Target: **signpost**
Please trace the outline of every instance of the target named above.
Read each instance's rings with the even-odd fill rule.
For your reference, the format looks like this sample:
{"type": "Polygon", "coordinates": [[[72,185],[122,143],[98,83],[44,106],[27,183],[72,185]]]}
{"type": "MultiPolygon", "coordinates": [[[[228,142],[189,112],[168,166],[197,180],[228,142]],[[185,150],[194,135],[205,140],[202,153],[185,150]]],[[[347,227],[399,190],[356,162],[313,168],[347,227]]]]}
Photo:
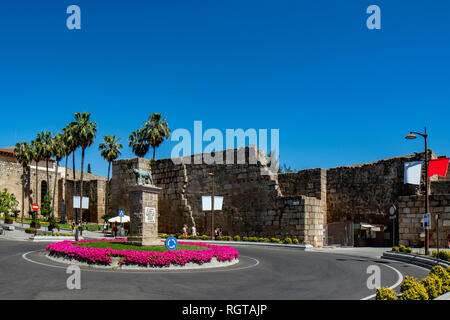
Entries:
{"type": "Polygon", "coordinates": [[[169,250],[175,250],[177,246],[177,239],[174,237],[171,237],[167,238],[167,239],[165,243],[166,248],[169,250]]]}
{"type": "Polygon", "coordinates": [[[121,226],[119,227],[121,228],[120,231],[120,236],[124,236],[123,232],[123,228],[122,217],[125,215],[124,210],[119,210],[120,222],[121,226]]]}
{"type": "Polygon", "coordinates": [[[35,236],[37,233],[37,212],[39,209],[39,205],[36,203],[35,202],[32,206],[32,208],[35,213],[34,217],[35,223],[35,236]]]}
{"type": "Polygon", "coordinates": [[[396,234],[395,223],[396,216],[395,214],[397,209],[395,205],[392,205],[389,210],[389,215],[390,215],[389,219],[391,219],[393,223],[393,246],[395,246],[395,232],[396,234]]]}

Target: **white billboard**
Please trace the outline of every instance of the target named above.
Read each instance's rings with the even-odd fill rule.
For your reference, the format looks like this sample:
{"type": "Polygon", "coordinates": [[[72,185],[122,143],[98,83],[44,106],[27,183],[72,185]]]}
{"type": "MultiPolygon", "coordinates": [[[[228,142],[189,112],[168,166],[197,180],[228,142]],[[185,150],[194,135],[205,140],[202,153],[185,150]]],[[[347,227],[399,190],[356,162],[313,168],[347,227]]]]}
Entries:
{"type": "MultiPolygon", "coordinates": [[[[205,211],[211,211],[211,196],[202,196],[202,210],[205,211]]],[[[218,210],[218,211],[222,210],[223,200],[223,196],[214,196],[214,210],[218,210]]]]}
{"type": "MultiPolygon", "coordinates": [[[[73,196],[73,208],[80,208],[80,197],[78,196],[73,196]]],[[[82,202],[82,209],[88,209],[89,207],[89,198],[87,197],[83,197],[82,202]]]]}

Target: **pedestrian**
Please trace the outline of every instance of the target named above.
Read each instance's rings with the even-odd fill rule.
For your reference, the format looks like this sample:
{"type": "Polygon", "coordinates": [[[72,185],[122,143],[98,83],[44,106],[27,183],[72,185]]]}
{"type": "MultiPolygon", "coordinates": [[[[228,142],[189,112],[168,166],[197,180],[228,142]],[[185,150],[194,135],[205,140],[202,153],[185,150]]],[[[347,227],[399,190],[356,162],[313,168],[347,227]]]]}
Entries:
{"type": "Polygon", "coordinates": [[[107,223],[108,222],[104,221],[103,228],[103,234],[106,235],[107,229],[107,223]]]}
{"type": "Polygon", "coordinates": [[[187,226],[185,225],[183,225],[182,232],[184,237],[186,238],[188,234],[187,233],[187,226]]]}
{"type": "Polygon", "coordinates": [[[72,226],[72,232],[74,232],[75,227],[75,223],[73,220],[72,224],[71,228],[72,226]]]}
{"type": "Polygon", "coordinates": [[[79,233],[80,231],[80,236],[82,236],[83,228],[83,226],[81,221],[80,219],[78,223],[79,233]]]}
{"type": "Polygon", "coordinates": [[[116,224],[114,223],[112,227],[112,232],[114,239],[116,236],[116,224]]]}
{"type": "Polygon", "coordinates": [[[191,228],[191,232],[193,236],[196,236],[196,228],[194,224],[191,228]]]}

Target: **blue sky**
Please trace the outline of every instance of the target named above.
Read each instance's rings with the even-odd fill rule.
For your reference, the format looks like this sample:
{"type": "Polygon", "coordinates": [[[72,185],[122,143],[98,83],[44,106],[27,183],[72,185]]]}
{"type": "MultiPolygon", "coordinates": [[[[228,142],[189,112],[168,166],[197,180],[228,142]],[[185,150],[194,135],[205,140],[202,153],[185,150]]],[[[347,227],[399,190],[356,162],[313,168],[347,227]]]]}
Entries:
{"type": "MultiPolygon", "coordinates": [[[[403,138],[411,130],[420,131],[427,125],[430,136],[430,146],[437,154],[450,154],[448,131],[450,115],[450,5],[448,1],[323,1],[247,1],[192,0],[168,1],[80,1],[17,1],[0,3],[0,106],[3,112],[0,147],[12,146],[18,141],[31,141],[41,129],[57,133],[79,111],[89,111],[98,125],[98,135],[94,145],[87,152],[86,164],[91,163],[93,173],[106,175],[107,164],[100,157],[97,147],[106,133],[119,136],[124,147],[121,159],[134,157],[127,141],[130,133],[142,124],[152,112],[162,112],[172,129],[183,128],[193,131],[194,120],[203,120],[203,128],[231,129],[280,129],[280,163],[299,169],[318,167],[326,168],[372,161],[423,150],[423,140],[408,141],[403,138]],[[66,7],[76,3],[81,9],[81,30],[67,30],[66,25],[66,7]],[[371,3],[381,7],[381,30],[368,30],[366,9],[371,3]]],[[[157,158],[167,158],[176,142],[167,141],[157,151],[157,158]]]]}

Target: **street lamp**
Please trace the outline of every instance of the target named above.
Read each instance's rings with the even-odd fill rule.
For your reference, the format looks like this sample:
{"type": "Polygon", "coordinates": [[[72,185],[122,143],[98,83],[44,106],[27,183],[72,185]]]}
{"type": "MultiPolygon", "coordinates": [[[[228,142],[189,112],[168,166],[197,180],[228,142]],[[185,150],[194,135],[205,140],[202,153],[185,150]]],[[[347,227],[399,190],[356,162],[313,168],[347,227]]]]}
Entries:
{"type": "Polygon", "coordinates": [[[214,235],[214,173],[209,173],[209,177],[210,175],[212,178],[212,187],[211,204],[211,239],[213,240],[215,239],[214,235]]]}
{"type": "MultiPolygon", "coordinates": [[[[425,185],[426,189],[425,196],[425,213],[429,213],[430,212],[429,201],[429,190],[428,169],[428,146],[427,137],[428,139],[427,130],[425,126],[425,131],[424,133],[414,132],[412,131],[404,138],[410,140],[415,139],[417,138],[416,134],[421,136],[424,138],[425,144],[425,185]]],[[[429,230],[425,228],[425,254],[428,255],[429,253],[429,230]]]]}

